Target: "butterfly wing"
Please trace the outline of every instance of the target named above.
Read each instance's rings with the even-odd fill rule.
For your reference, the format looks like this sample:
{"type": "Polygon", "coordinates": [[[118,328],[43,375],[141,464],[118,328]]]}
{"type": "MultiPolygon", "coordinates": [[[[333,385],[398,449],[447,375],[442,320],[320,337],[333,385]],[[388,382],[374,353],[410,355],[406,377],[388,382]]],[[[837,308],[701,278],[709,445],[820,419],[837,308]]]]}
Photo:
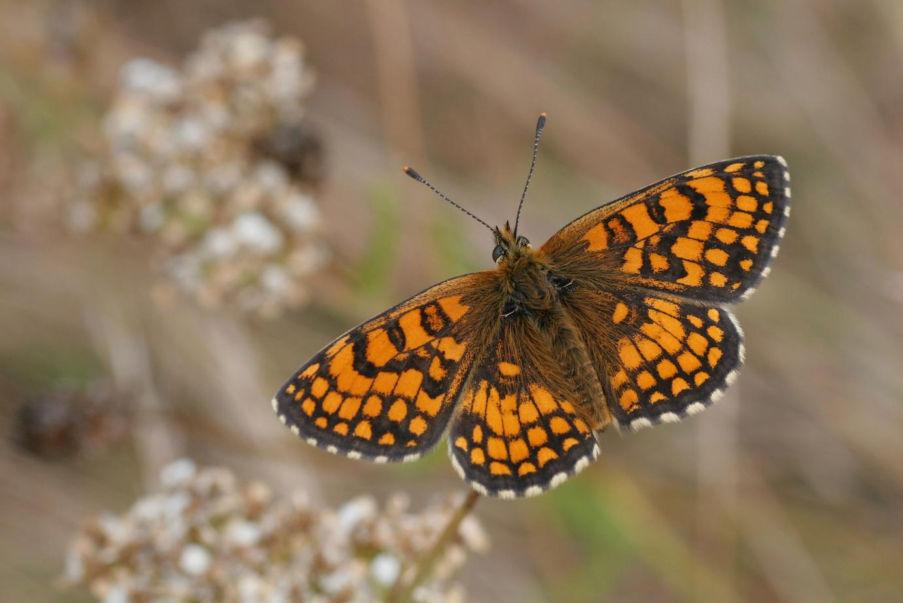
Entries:
{"type": "Polygon", "coordinates": [[[707,302],[734,302],[749,294],[767,272],[770,261],[776,255],[789,211],[789,175],[783,158],[763,155],[737,158],[708,165],[676,175],[588,213],[568,225],[546,242],[542,249],[562,272],[593,288],[632,286],[707,302]]]}
{"type": "Polygon", "coordinates": [[[380,462],[413,460],[434,445],[444,432],[475,351],[469,346],[490,281],[486,273],[476,273],[448,280],[425,291],[347,332],[316,355],[285,383],[273,400],[274,409],[280,418],[296,435],[319,447],[354,458],[365,458],[380,462]]]}
{"type": "Polygon", "coordinates": [[[464,480],[480,493],[505,498],[535,495],[557,485],[586,466],[598,455],[599,449],[590,427],[592,419],[581,415],[576,394],[561,371],[561,351],[556,349],[553,325],[542,326],[530,320],[508,319],[499,322],[499,332],[472,369],[449,433],[449,453],[454,466],[464,480]]]}
{"type": "Polygon", "coordinates": [[[587,352],[599,378],[609,409],[620,425],[637,429],[661,422],[674,422],[689,414],[695,414],[719,398],[736,376],[743,359],[742,333],[735,318],[727,309],[714,305],[709,306],[641,291],[621,290],[610,292],[575,289],[562,302],[583,335],[587,352]]]}
{"type": "Polygon", "coordinates": [[[565,227],[542,246],[559,281],[568,284],[560,292],[560,302],[580,331],[610,409],[620,424],[634,429],[696,413],[718,397],[734,378],[743,358],[742,332],[733,316],[722,304],[746,298],[769,269],[769,263],[777,252],[789,211],[789,177],[784,160],[778,157],[758,156],[727,160],[679,174],[592,211],[565,227]]]}

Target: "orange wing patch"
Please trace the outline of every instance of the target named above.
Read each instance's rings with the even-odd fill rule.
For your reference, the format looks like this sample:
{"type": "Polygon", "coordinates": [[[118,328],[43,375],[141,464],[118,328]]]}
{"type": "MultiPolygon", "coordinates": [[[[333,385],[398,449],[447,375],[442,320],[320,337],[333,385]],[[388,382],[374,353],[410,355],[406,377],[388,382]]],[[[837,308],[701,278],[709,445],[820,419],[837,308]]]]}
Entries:
{"type": "Polygon", "coordinates": [[[789,211],[789,176],[782,158],[770,156],[755,156],[724,161],[677,175],[591,212],[564,228],[542,247],[556,261],[580,249],[600,256],[600,265],[631,285],[706,301],[721,302],[735,301],[749,295],[761,278],[767,274],[770,261],[777,253],[789,211]]]}
{"type": "Polygon", "coordinates": [[[468,368],[466,324],[475,304],[464,300],[480,282],[480,275],[468,275],[439,285],[346,333],[317,355],[284,385],[272,402],[281,420],[295,433],[312,444],[354,458],[366,458],[379,462],[416,459],[440,438],[450,417],[468,368]]]}
{"type": "Polygon", "coordinates": [[[530,367],[524,367],[513,360],[499,360],[495,354],[489,354],[474,371],[467,388],[463,393],[459,410],[449,436],[449,450],[453,465],[465,481],[480,493],[505,498],[536,495],[563,482],[571,475],[583,469],[599,452],[593,433],[572,402],[554,394],[547,384],[526,379],[521,376],[534,374],[530,367]]]}
{"type": "Polygon", "coordinates": [[[720,397],[725,389],[735,378],[743,357],[742,333],[730,312],[718,307],[705,307],[637,292],[634,296],[621,298],[615,303],[630,306],[630,318],[617,325],[615,346],[609,361],[601,363],[598,368],[604,375],[606,396],[612,412],[621,424],[636,429],[660,422],[674,422],[688,414],[695,414],[720,397]]]}

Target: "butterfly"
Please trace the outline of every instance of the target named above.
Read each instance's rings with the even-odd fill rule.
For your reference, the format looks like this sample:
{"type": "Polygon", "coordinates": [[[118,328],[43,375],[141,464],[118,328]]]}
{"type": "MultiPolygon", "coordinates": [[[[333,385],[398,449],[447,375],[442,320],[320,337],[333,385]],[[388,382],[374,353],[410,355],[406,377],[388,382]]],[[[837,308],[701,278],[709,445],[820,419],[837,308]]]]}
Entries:
{"type": "Polygon", "coordinates": [[[747,298],[770,269],[790,212],[789,174],[783,157],[764,155],[732,158],[677,174],[595,209],[568,224],[537,249],[518,230],[519,216],[534,170],[545,114],[537,122],[531,167],[513,226],[491,227],[440,192],[412,168],[405,172],[492,230],[494,269],[447,279],[346,332],[307,362],[283,385],[272,402],[279,419],[305,441],[333,453],[378,462],[417,460],[447,433],[450,462],[465,481],[482,495],[510,498],[535,495],[556,486],[584,468],[600,454],[596,436],[609,426],[634,430],[695,415],[720,397],[736,376],[744,355],[742,330],[727,305],[747,298]]]}

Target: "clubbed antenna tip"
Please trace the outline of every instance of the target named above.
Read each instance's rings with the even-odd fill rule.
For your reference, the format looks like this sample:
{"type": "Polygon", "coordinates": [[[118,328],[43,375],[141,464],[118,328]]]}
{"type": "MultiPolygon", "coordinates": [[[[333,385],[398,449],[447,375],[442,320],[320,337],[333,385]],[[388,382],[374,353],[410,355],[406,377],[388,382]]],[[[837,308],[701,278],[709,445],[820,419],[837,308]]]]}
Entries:
{"type": "Polygon", "coordinates": [[[425,185],[438,196],[471,217],[490,230],[494,232],[491,226],[481,219],[449,198],[449,197],[437,189],[427,180],[415,170],[409,166],[404,166],[403,169],[404,173],[413,179],[425,185]]]}
{"type": "Polygon", "coordinates": [[[519,219],[526,195],[534,173],[539,145],[546,122],[547,114],[543,111],[538,118],[536,126],[532,151],[532,157],[529,172],[527,178],[518,206],[516,214],[514,233],[516,235],[518,231],[519,219]]]}

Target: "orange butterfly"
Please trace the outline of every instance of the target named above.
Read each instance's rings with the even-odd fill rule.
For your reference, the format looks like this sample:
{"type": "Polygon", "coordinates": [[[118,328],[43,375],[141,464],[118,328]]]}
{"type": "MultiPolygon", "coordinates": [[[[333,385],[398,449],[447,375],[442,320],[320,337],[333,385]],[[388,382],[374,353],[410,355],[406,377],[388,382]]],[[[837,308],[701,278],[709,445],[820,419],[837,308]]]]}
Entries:
{"type": "MultiPolygon", "coordinates": [[[[506,498],[535,495],[558,485],[598,456],[597,434],[611,424],[636,429],[696,414],[718,398],[735,377],[743,359],[742,331],[725,304],[744,300],[768,271],[789,217],[789,175],[782,157],[762,155],[726,160],[678,174],[593,210],[569,224],[536,250],[517,230],[520,212],[533,171],[545,116],[538,120],[531,166],[514,227],[491,228],[496,243],[491,255],[497,268],[447,280],[348,331],[303,365],[272,400],[280,420],[304,440],[334,453],[381,462],[414,460],[432,447],[448,429],[449,453],[457,472],[479,493],[506,498]]],[[[413,170],[405,171],[453,204],[413,170]]]]}

